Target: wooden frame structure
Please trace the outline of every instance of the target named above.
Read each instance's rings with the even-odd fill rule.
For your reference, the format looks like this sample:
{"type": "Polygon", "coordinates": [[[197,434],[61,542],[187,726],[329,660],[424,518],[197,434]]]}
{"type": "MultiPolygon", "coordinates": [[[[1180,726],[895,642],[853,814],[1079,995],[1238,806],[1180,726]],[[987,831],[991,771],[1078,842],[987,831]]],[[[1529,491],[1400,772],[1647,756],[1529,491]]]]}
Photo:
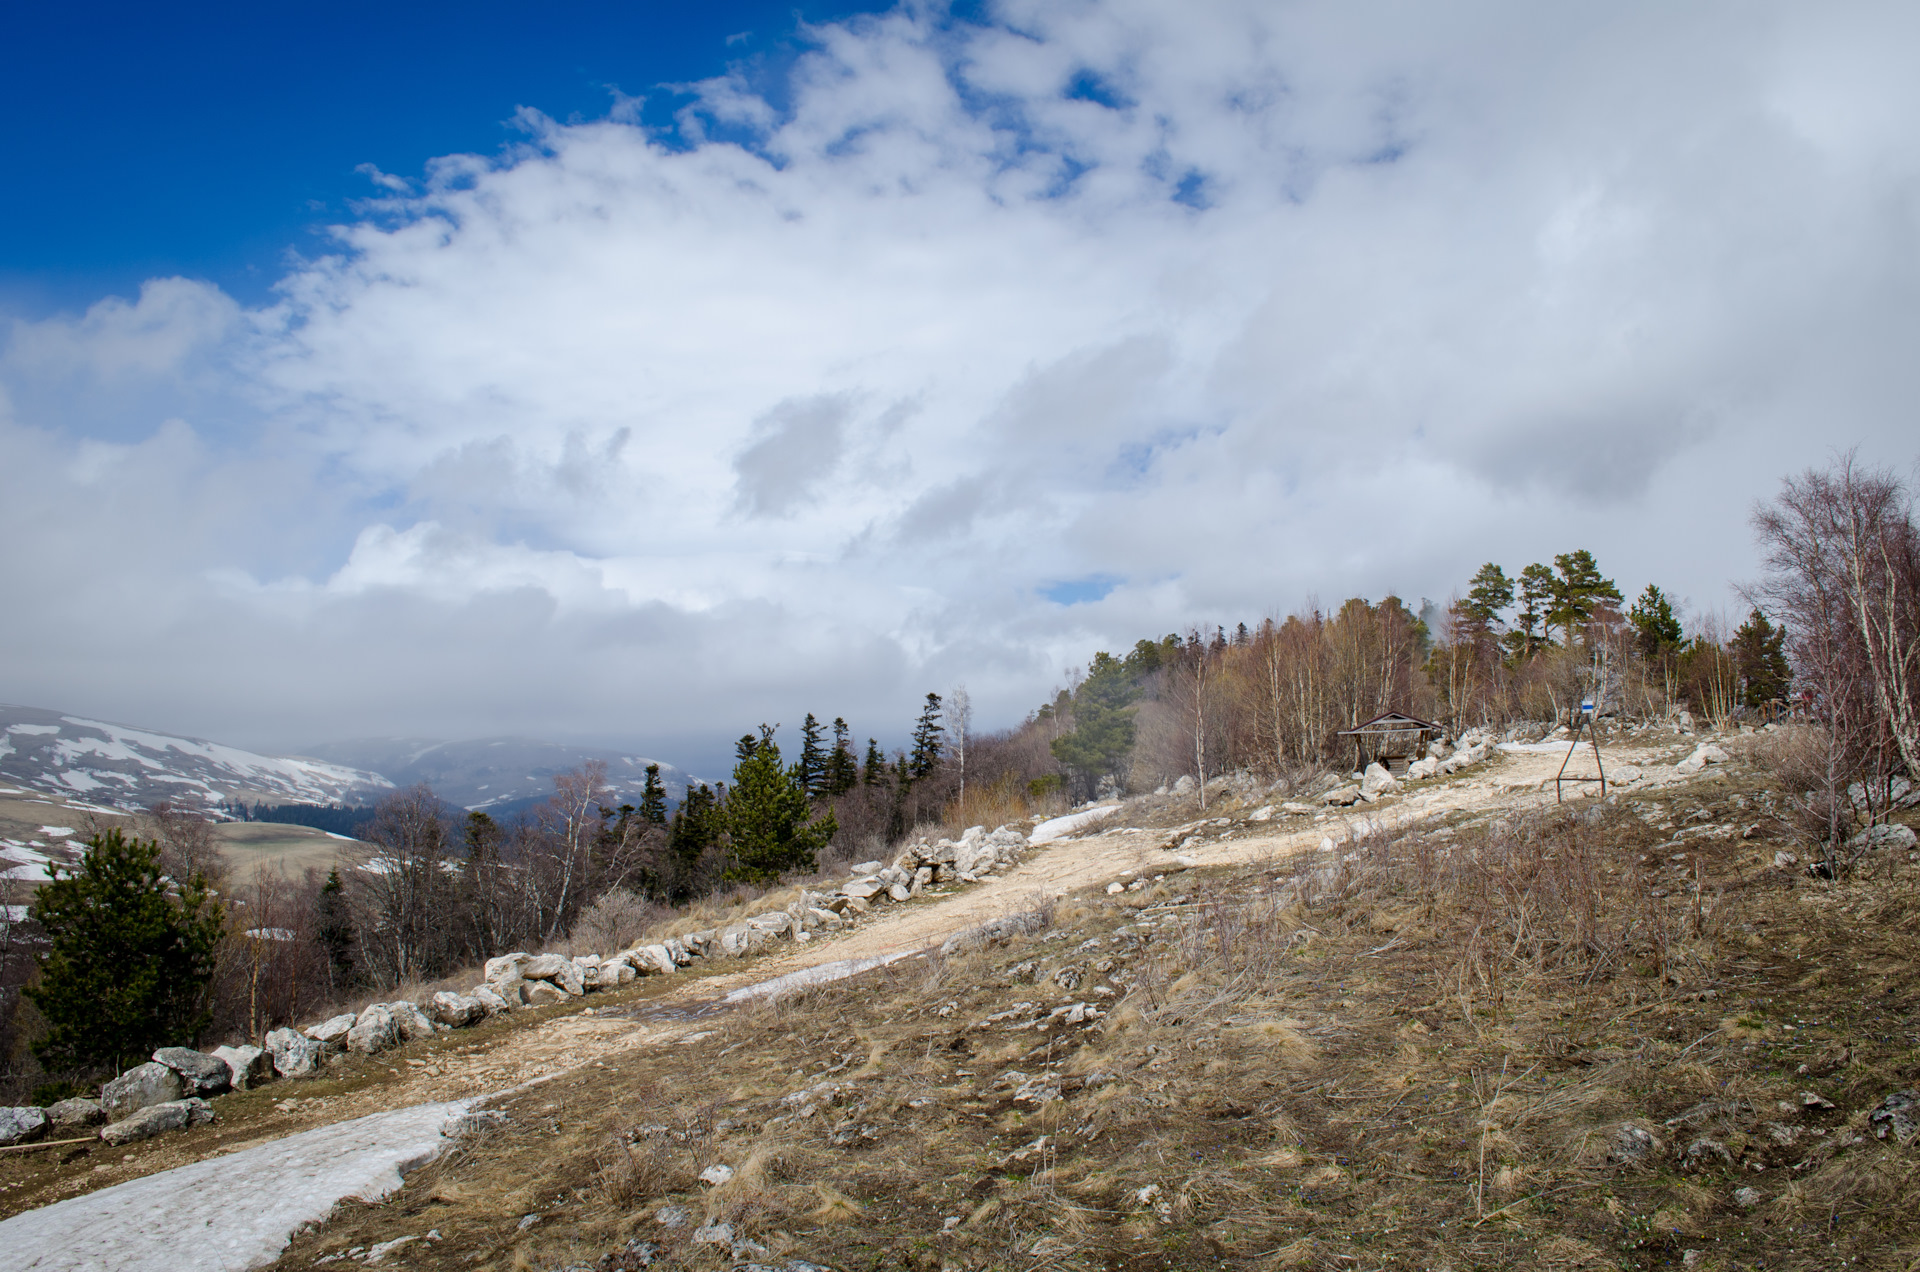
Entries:
{"type": "Polygon", "coordinates": [[[1381,762],[1396,778],[1405,776],[1407,768],[1429,741],[1444,737],[1446,731],[1442,726],[1397,712],[1385,712],[1351,729],[1339,731],[1338,736],[1355,738],[1358,769],[1363,771],[1370,762],[1381,762]]]}
{"type": "Polygon", "coordinates": [[[1555,778],[1556,802],[1564,803],[1563,783],[1599,783],[1601,799],[1607,795],[1607,783],[1597,739],[1593,705],[1589,700],[1575,710],[1569,749],[1555,778]],[[1579,745],[1583,734],[1592,748],[1598,772],[1598,777],[1566,776],[1566,769],[1579,745]]]}

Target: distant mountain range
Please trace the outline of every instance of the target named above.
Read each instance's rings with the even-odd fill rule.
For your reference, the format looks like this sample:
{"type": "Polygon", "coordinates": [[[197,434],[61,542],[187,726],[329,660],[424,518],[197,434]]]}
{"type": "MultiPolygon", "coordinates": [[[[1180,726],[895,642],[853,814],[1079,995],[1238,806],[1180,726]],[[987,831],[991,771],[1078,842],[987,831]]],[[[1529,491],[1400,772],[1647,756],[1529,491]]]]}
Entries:
{"type": "MultiPolygon", "coordinates": [[[[270,756],[208,741],[30,707],[0,704],[0,782],[123,810],[166,801],[207,810],[228,803],[369,805],[400,787],[426,782],[447,803],[505,814],[551,795],[554,775],[596,760],[606,763],[612,800],[638,803],[649,758],[611,750],[586,748],[521,738],[497,738],[460,742],[426,739],[375,738],[314,746],[304,756],[270,756]]],[[[689,778],[683,771],[662,762],[660,778],[671,800],[683,798],[689,778]]]]}
{"type": "Polygon", "coordinates": [[[394,785],[380,774],[317,760],[267,756],[220,744],[30,707],[0,704],[0,779],[29,788],[114,808],[142,807],[164,801],[205,809],[233,799],[312,803],[362,802],[390,791],[394,785]]]}
{"type": "Polygon", "coordinates": [[[375,772],[398,787],[425,783],[450,804],[497,813],[511,811],[543,800],[553,793],[553,776],[595,760],[605,763],[613,801],[638,804],[648,764],[660,763],[662,785],[672,801],[683,799],[689,780],[698,781],[670,764],[618,751],[572,746],[525,738],[501,737],[458,742],[412,738],[374,738],[322,744],[305,748],[305,754],[332,764],[375,772]]]}

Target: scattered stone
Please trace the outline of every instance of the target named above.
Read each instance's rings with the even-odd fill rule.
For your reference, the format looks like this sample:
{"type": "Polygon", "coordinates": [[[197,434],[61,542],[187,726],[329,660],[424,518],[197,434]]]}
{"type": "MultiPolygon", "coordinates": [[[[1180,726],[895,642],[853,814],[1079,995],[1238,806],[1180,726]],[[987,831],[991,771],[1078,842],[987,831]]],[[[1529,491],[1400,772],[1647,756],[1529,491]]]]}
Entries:
{"type": "Polygon", "coordinates": [[[1870,827],[1848,841],[1851,848],[1869,850],[1913,850],[1920,838],[1912,828],[1898,823],[1887,823],[1870,827]]]}
{"type": "Polygon", "coordinates": [[[79,1097],[59,1101],[45,1110],[48,1119],[55,1128],[79,1128],[99,1125],[105,1122],[106,1116],[97,1100],[79,1097]]]}
{"type": "Polygon", "coordinates": [[[397,1046],[432,1037],[435,1031],[432,1020],[412,1002],[398,1001],[385,1005],[393,1022],[397,1046]]]}
{"type": "Polygon", "coordinates": [[[464,995],[449,991],[438,991],[427,1002],[428,1013],[433,1020],[451,1027],[465,1027],[483,1018],[488,1014],[487,1005],[476,996],[464,995]]]}
{"type": "Polygon", "coordinates": [[[146,1139],[165,1132],[210,1123],[215,1117],[212,1106],[203,1098],[194,1097],[150,1105],[140,1109],[129,1117],[106,1125],[99,1132],[100,1138],[110,1145],[118,1146],[146,1139]]]}
{"type": "Polygon", "coordinates": [[[1903,1089],[1891,1093],[1870,1111],[1868,1120],[1876,1138],[1884,1140],[1891,1134],[1896,1141],[1904,1145],[1912,1142],[1920,1129],[1920,1094],[1910,1089],[1903,1089]]]}
{"type": "Polygon", "coordinates": [[[272,1079],[274,1075],[274,1059],[265,1049],[247,1045],[237,1046],[220,1046],[210,1054],[227,1065],[231,1089],[243,1091],[272,1079]]]}
{"type": "Polygon", "coordinates": [[[1836,1107],[1833,1103],[1817,1093],[1809,1090],[1800,1092],[1800,1102],[1802,1107],[1806,1109],[1830,1110],[1836,1107]]]}
{"type": "Polygon", "coordinates": [[[309,1077],[319,1072],[328,1047],[310,1037],[284,1027],[269,1032],[264,1040],[275,1071],[279,1076],[290,1078],[309,1077]]]}
{"type": "Polygon", "coordinates": [[[354,1013],[344,1013],[305,1030],[305,1036],[335,1051],[343,1050],[348,1046],[347,1037],[358,1019],[354,1013]]]}
{"type": "Polygon", "coordinates": [[[734,1176],[733,1168],[724,1164],[717,1164],[702,1171],[699,1177],[705,1183],[715,1186],[723,1185],[731,1181],[734,1176]]]}
{"type": "Polygon", "coordinates": [[[397,1029],[392,1013],[386,1004],[373,1004],[361,1011],[347,1034],[347,1049],[354,1054],[371,1055],[393,1048],[397,1042],[397,1029]]]}
{"type": "Polygon", "coordinates": [[[1118,881],[1108,884],[1105,891],[1110,895],[1122,893],[1126,891],[1126,885],[1118,881]]]}
{"type": "Polygon", "coordinates": [[[1350,806],[1360,800],[1363,792],[1360,786],[1351,784],[1338,787],[1326,793],[1322,801],[1329,806],[1350,806]]]}
{"type": "Polygon", "coordinates": [[[1365,768],[1361,788],[1362,796],[1377,796],[1396,792],[1399,788],[1399,784],[1390,771],[1378,762],[1372,762],[1365,768]]]}
{"type": "Polygon", "coordinates": [[[104,1085],[100,1102],[110,1121],[122,1121],[145,1108],[180,1100],[186,1089],[181,1076],[169,1066],[151,1061],[135,1067],[104,1085]]]}
{"type": "Polygon", "coordinates": [[[1763,1203],[1765,1197],[1757,1188],[1750,1186],[1744,1186],[1733,1191],[1733,1199],[1737,1205],[1746,1210],[1753,1210],[1763,1203]]]}
{"type": "Polygon", "coordinates": [[[50,1119],[47,1111],[35,1106],[0,1107],[0,1146],[6,1146],[34,1142],[44,1137],[50,1125],[50,1119]]]}
{"type": "Polygon", "coordinates": [[[1682,1164],[1686,1169],[1699,1170],[1710,1168],[1716,1161],[1723,1166],[1731,1167],[1733,1163],[1732,1154],[1724,1143],[1707,1137],[1693,1139],[1682,1152],[1682,1164]]]}
{"type": "Polygon", "coordinates": [[[153,1053],[153,1060],[175,1070],[181,1077],[184,1095],[219,1095],[231,1088],[231,1072],[224,1060],[189,1048],[177,1047],[164,1047],[153,1053]]]}
{"type": "Polygon", "coordinates": [[[1676,771],[1688,775],[1696,774],[1710,764],[1727,762],[1732,758],[1724,749],[1711,743],[1703,743],[1684,759],[1675,765],[1676,771]]]}
{"type": "Polygon", "coordinates": [[[678,1205],[663,1205],[654,1214],[655,1221],[662,1226],[672,1229],[685,1226],[691,1221],[691,1213],[687,1207],[678,1205]]]}
{"type": "Polygon", "coordinates": [[[1632,1123],[1622,1123],[1613,1130],[1609,1143],[1608,1160],[1613,1163],[1641,1167],[1649,1165],[1657,1156],[1660,1150],[1659,1140],[1649,1131],[1643,1127],[1632,1123]]]}
{"type": "Polygon", "coordinates": [[[1790,868],[1798,864],[1798,858],[1796,854],[1784,850],[1775,852],[1772,865],[1776,868],[1790,868]]]}
{"type": "Polygon", "coordinates": [[[1192,794],[1196,788],[1196,783],[1190,775],[1183,775],[1173,783],[1172,792],[1175,796],[1186,796],[1192,794]]]}

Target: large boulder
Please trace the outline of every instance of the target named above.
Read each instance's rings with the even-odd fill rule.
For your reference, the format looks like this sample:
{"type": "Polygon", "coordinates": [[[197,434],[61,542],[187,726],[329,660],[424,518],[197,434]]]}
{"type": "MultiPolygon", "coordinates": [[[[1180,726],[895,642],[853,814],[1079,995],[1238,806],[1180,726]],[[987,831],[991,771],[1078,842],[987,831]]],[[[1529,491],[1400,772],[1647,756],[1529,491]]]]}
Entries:
{"type": "Polygon", "coordinates": [[[428,1013],[434,1021],[455,1028],[467,1026],[483,1018],[487,1013],[486,1006],[477,998],[448,991],[439,991],[432,995],[427,1004],[428,1013]]]}
{"type": "Polygon", "coordinates": [[[32,1106],[0,1107],[0,1146],[7,1146],[37,1141],[45,1136],[51,1122],[45,1110],[32,1106]]]}
{"type": "Polygon", "coordinates": [[[1711,743],[1703,743],[1695,748],[1693,752],[1675,765],[1675,769],[1682,774],[1696,774],[1711,764],[1728,762],[1731,757],[1724,749],[1711,743]]]}
{"type": "Polygon", "coordinates": [[[691,949],[678,938],[670,937],[659,943],[668,953],[677,966],[686,966],[692,963],[695,956],[691,949]]]}
{"type": "Polygon", "coordinates": [[[321,1044],[329,1050],[337,1052],[346,1049],[348,1035],[358,1019],[356,1014],[351,1012],[338,1015],[305,1030],[305,1036],[321,1044]]]}
{"type": "Polygon", "coordinates": [[[529,1004],[533,1006],[541,1006],[568,1000],[568,996],[564,990],[551,981],[538,980],[530,982],[527,994],[529,1004]]]}
{"type": "Polygon", "coordinates": [[[373,1004],[361,1011],[347,1037],[347,1049],[354,1054],[370,1055],[390,1049],[398,1044],[399,1037],[392,1011],[384,1004],[373,1004]]]}
{"type": "Polygon", "coordinates": [[[407,1001],[398,1001],[385,1004],[394,1021],[396,1037],[399,1046],[432,1037],[436,1031],[433,1020],[414,1003],[407,1001]]]}
{"type": "Polygon", "coordinates": [[[1371,762],[1365,769],[1361,786],[1363,796],[1376,796],[1396,792],[1399,788],[1399,783],[1385,766],[1377,762],[1371,762]]]}
{"type": "Polygon", "coordinates": [[[52,1127],[62,1129],[91,1127],[104,1123],[105,1115],[98,1100],[77,1097],[60,1101],[48,1107],[45,1112],[52,1127]]]}
{"type": "Polygon", "coordinates": [[[523,976],[522,970],[534,957],[524,952],[515,952],[488,959],[484,967],[483,975],[487,982],[523,976]]]}
{"type": "Polygon", "coordinates": [[[104,1085],[100,1102],[110,1121],[120,1121],[147,1107],[180,1100],[186,1090],[180,1074],[166,1064],[150,1061],[133,1068],[104,1085]]]}
{"type": "Polygon", "coordinates": [[[503,1013],[520,1004],[511,1003],[494,990],[491,985],[482,984],[473,988],[469,995],[475,1002],[479,1003],[488,1015],[495,1015],[503,1013]]]}
{"type": "Polygon", "coordinates": [[[182,1079],[184,1094],[188,1096],[205,1096],[223,1093],[231,1088],[231,1072],[223,1059],[192,1049],[180,1047],[163,1047],[153,1053],[153,1060],[174,1069],[182,1079]]]}
{"type": "Polygon", "coordinates": [[[852,880],[838,889],[842,896],[860,900],[869,900],[886,891],[887,885],[878,879],[872,877],[852,880]]]}
{"type": "Polygon", "coordinates": [[[329,1050],[327,1046],[304,1034],[283,1027],[269,1032],[264,1040],[274,1071],[281,1077],[296,1078],[313,1076],[318,1073],[329,1050]]]}
{"type": "Polygon", "coordinates": [[[792,916],[785,911],[774,911],[765,914],[749,917],[746,921],[749,926],[776,936],[786,933],[794,926],[792,916]]]}
{"type": "Polygon", "coordinates": [[[674,974],[679,968],[664,944],[643,945],[632,953],[641,974],[654,975],[674,974]]]}
{"type": "Polygon", "coordinates": [[[149,1138],[165,1132],[213,1122],[215,1116],[212,1106],[204,1099],[195,1097],[148,1106],[126,1118],[103,1127],[99,1132],[100,1138],[110,1145],[118,1146],[149,1138]]]}
{"type": "Polygon", "coordinates": [[[1917,840],[1916,832],[1908,826],[1896,823],[1887,823],[1873,826],[1854,836],[1849,842],[1850,847],[1871,850],[1913,850],[1917,840]]]}
{"type": "Polygon", "coordinates": [[[521,975],[528,979],[545,980],[555,979],[572,966],[570,960],[557,954],[543,954],[531,958],[521,969],[521,975]]]}
{"type": "Polygon", "coordinates": [[[231,1087],[236,1090],[244,1090],[271,1080],[274,1075],[274,1060],[264,1049],[248,1045],[236,1046],[222,1046],[210,1053],[228,1066],[231,1087]]]}

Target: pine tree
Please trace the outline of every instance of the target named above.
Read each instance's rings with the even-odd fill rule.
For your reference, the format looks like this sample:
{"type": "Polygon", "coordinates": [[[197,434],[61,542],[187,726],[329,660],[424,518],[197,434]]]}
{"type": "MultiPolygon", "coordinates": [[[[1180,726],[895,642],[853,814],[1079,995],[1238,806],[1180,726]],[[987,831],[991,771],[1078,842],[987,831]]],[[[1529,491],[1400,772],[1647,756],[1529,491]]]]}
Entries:
{"type": "Polygon", "coordinates": [[[887,784],[889,780],[887,765],[876,739],[870,737],[866,750],[862,780],[864,785],[870,787],[879,787],[887,784]]]}
{"type": "Polygon", "coordinates": [[[1791,681],[1791,670],[1784,652],[1784,629],[1773,626],[1761,611],[1755,608],[1734,635],[1729,647],[1742,685],[1742,702],[1749,707],[1758,707],[1783,699],[1787,694],[1791,681]]]}
{"type": "Polygon", "coordinates": [[[809,822],[810,806],[799,763],[782,769],[780,751],[773,739],[774,727],[763,725],[757,745],[736,764],[731,792],[725,807],[725,828],[732,841],[727,878],[758,884],[772,883],[782,872],[798,869],[812,870],[817,867],[817,853],[830,842],[838,827],[831,813],[809,822]]]}
{"type": "Polygon", "coordinates": [[[1095,654],[1086,679],[1078,686],[1073,701],[1074,730],[1052,741],[1050,748],[1055,758],[1073,769],[1096,778],[1116,771],[1134,743],[1135,725],[1129,708],[1140,695],[1137,679],[1127,664],[1103,651],[1095,654]]]}
{"type": "Polygon", "coordinates": [[[1551,569],[1535,562],[1522,570],[1515,583],[1518,608],[1516,612],[1514,629],[1507,638],[1507,643],[1515,656],[1523,659],[1532,655],[1537,647],[1552,644],[1547,629],[1547,607],[1553,595],[1555,579],[1551,569]]]}
{"type": "Polygon", "coordinates": [[[823,731],[815,715],[810,712],[805,715],[802,728],[802,749],[797,763],[803,787],[810,799],[817,799],[826,793],[827,753],[822,745],[823,731]]]}
{"type": "Polygon", "coordinates": [[[1669,598],[1655,585],[1649,584],[1630,610],[1628,619],[1636,634],[1636,643],[1642,656],[1651,661],[1656,661],[1676,654],[1683,640],[1683,631],[1669,598]]]}
{"type": "Polygon", "coordinates": [[[660,767],[658,763],[650,763],[645,770],[645,780],[642,797],[638,812],[641,819],[649,824],[663,826],[667,824],[667,798],[660,779],[660,767]]]}
{"type": "Polygon", "coordinates": [[[111,1067],[117,1070],[165,1045],[190,1045],[212,1020],[207,1000],[224,919],[220,905],[209,896],[205,878],[197,874],[177,885],[162,872],[157,841],[127,840],[118,829],[90,838],[78,866],[61,870],[37,891],[28,913],[46,932],[50,948],[37,956],[38,982],[22,991],[38,1008],[50,1028],[32,1048],[44,1067],[55,1072],[111,1067]]]}
{"type": "Polygon", "coordinates": [[[1574,643],[1578,631],[1604,602],[1619,603],[1623,598],[1611,579],[1602,578],[1592,554],[1584,549],[1572,553],[1555,555],[1554,563],[1557,574],[1552,587],[1548,621],[1562,627],[1569,647],[1574,643]]]}
{"type": "Polygon", "coordinates": [[[1470,589],[1462,605],[1463,611],[1485,628],[1491,630],[1500,620],[1500,614],[1513,602],[1514,586],[1498,564],[1490,562],[1483,565],[1470,582],[1470,589]]]}
{"type": "Polygon", "coordinates": [[[743,762],[752,757],[759,744],[759,740],[751,734],[744,734],[736,742],[736,764],[743,762]]]}
{"type": "MultiPolygon", "coordinates": [[[[353,958],[355,935],[350,909],[338,868],[334,867],[330,872],[318,895],[316,903],[316,937],[326,956],[330,987],[335,992],[351,987],[358,981],[353,958]]],[[[482,818],[486,814],[472,814],[482,818]]]]}
{"type": "Polygon", "coordinates": [[[850,729],[844,718],[836,718],[833,723],[834,747],[827,760],[826,793],[830,796],[841,796],[852,790],[858,781],[858,764],[851,749],[850,729]]]}
{"type": "Polygon", "coordinates": [[[943,752],[944,727],[940,722],[942,700],[937,693],[929,692],[926,696],[925,704],[913,732],[913,749],[907,764],[906,775],[910,780],[920,780],[929,776],[938,768],[943,752]]]}
{"type": "Polygon", "coordinates": [[[696,787],[690,787],[680,806],[673,815],[668,834],[669,854],[686,870],[696,864],[705,851],[717,842],[719,833],[718,820],[719,799],[712,788],[703,783],[696,787]]]}

